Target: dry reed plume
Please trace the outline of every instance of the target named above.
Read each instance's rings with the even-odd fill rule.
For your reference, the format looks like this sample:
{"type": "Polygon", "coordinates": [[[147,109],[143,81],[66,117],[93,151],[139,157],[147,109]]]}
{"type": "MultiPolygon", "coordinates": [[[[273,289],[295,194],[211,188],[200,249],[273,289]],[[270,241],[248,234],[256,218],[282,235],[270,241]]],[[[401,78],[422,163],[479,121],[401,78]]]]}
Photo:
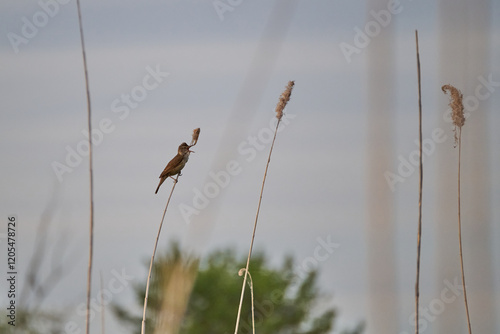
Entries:
{"type": "Polygon", "coordinates": [[[169,262],[167,258],[159,261],[159,263],[166,263],[160,267],[159,278],[159,284],[163,287],[159,290],[163,293],[157,298],[161,299],[160,309],[158,311],[153,333],[179,333],[183,318],[187,308],[189,299],[194,283],[198,266],[198,261],[195,257],[186,256],[180,253],[169,262]]]}
{"type": "Polygon", "coordinates": [[[200,136],[200,130],[201,132],[200,128],[197,128],[193,130],[192,139],[191,144],[190,142],[190,146],[195,146],[198,140],[199,134],[200,136]]]}
{"type": "Polygon", "coordinates": [[[294,85],[294,81],[289,81],[284,92],[280,95],[279,101],[276,107],[276,111],[278,120],[282,120],[281,119],[283,115],[283,110],[285,109],[286,105],[290,99],[292,90],[294,85]]]}
{"type": "Polygon", "coordinates": [[[454,123],[455,145],[458,143],[457,128],[460,130],[465,123],[464,109],[462,101],[463,97],[462,93],[458,89],[451,85],[447,84],[442,86],[442,90],[446,95],[447,91],[450,95],[450,101],[449,105],[452,111],[452,116],[451,114],[453,125],[454,123]]]}
{"type": "Polygon", "coordinates": [[[237,334],[238,330],[242,306],[247,278],[249,271],[249,265],[253,247],[258,219],[262,200],[263,192],[268,170],[269,165],[278,129],[286,105],[290,99],[292,89],[294,85],[294,81],[289,81],[286,87],[284,92],[280,95],[279,101],[276,108],[276,116],[278,120],[276,126],[267,162],[265,170],[256,214],[249,251],[246,264],[244,277],[240,299],[237,316],[235,328],[235,334],[237,334]]]}
{"type": "Polygon", "coordinates": [[[469,311],[467,297],[464,268],[462,248],[461,225],[461,201],[460,197],[461,193],[461,181],[460,183],[461,175],[461,144],[462,128],[465,123],[464,109],[462,101],[463,95],[458,89],[450,84],[442,86],[442,91],[446,94],[448,91],[450,95],[450,101],[449,105],[452,110],[452,120],[455,127],[454,129],[455,135],[455,148],[458,142],[459,153],[458,158],[458,229],[459,249],[459,253],[461,265],[462,282],[464,294],[464,300],[469,334],[472,334],[469,311]]]}

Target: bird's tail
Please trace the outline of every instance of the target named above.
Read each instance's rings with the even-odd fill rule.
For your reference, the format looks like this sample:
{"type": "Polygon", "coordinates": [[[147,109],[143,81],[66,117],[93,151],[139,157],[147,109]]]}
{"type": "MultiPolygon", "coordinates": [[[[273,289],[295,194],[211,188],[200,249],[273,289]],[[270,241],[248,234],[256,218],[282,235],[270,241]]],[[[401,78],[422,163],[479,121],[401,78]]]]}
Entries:
{"type": "Polygon", "coordinates": [[[162,178],[164,179],[161,179],[159,184],[155,192],[156,195],[157,193],[158,192],[160,187],[164,181],[166,179],[162,178]]]}

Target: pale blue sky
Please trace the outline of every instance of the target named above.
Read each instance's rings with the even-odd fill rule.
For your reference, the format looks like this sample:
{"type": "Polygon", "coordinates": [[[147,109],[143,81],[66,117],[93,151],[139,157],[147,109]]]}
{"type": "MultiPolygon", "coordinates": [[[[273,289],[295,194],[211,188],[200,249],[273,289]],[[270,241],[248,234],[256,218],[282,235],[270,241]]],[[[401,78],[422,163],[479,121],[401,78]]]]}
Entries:
{"type": "MultiPolygon", "coordinates": [[[[276,262],[285,254],[293,253],[299,263],[312,256],[319,238],[331,237],[341,247],[319,265],[321,286],[340,310],[338,330],[367,318],[366,223],[365,199],[366,149],[366,48],[347,62],[339,47],[341,43],[354,44],[355,30],[371,20],[365,1],[295,1],[287,24],[280,18],[268,24],[275,1],[243,1],[220,18],[211,1],[81,1],[90,83],[94,129],[106,121],[108,131],[94,151],[95,211],[95,290],[99,270],[109,280],[112,269],[125,270],[139,283],[147,276],[143,261],[149,257],[170,185],[167,181],[155,197],[157,177],[182,141],[189,141],[192,129],[201,127],[201,136],[173,196],[159,246],[165,250],[169,239],[177,237],[202,254],[211,249],[234,245],[244,255],[248,246],[269,144],[250,162],[235,149],[269,127],[278,98],[289,79],[296,82],[286,113],[291,115],[289,124],[279,133],[268,176],[256,239],[256,248],[268,252],[276,262]],[[238,161],[242,170],[191,225],[184,221],[178,208],[182,204],[191,205],[196,189],[203,189],[210,176],[231,160],[238,161]],[[126,117],[116,108],[126,106],[122,96],[137,94],[137,103],[126,117]],[[168,73],[154,80],[150,72],[168,73]],[[145,83],[156,87],[144,90],[145,83]]],[[[76,151],[86,137],[80,132],[86,128],[86,107],[76,3],[61,4],[26,42],[18,45],[17,54],[8,39],[15,34],[22,37],[25,20],[44,19],[39,2],[6,0],[0,4],[0,89],[2,93],[0,120],[1,184],[0,197],[2,220],[9,214],[18,214],[20,266],[27,266],[40,216],[50,200],[55,195],[53,242],[63,233],[78,264],[45,305],[72,308],[85,301],[85,286],[88,222],[88,174],[86,158],[58,181],[51,165],[56,161],[64,164],[69,147],[76,151]]],[[[437,9],[434,1],[401,1],[401,12],[392,16],[389,26],[395,31],[395,107],[397,111],[395,157],[416,150],[416,81],[413,30],[419,29],[424,97],[424,137],[429,135],[447,102],[440,92],[437,9]]],[[[398,186],[396,216],[399,290],[402,294],[401,314],[397,316],[401,329],[411,332],[407,319],[413,308],[416,174],[398,186]]],[[[491,16],[490,72],[500,82],[500,5],[494,1],[491,16]]],[[[492,173],[492,217],[499,222],[500,175],[492,173]]],[[[491,166],[499,166],[499,131],[492,131],[490,145],[491,166]]],[[[433,293],[433,275],[423,276],[424,292],[433,293]]],[[[131,286],[115,297],[118,302],[132,300],[131,286]]],[[[500,104],[497,90],[487,102],[493,106],[500,104]]],[[[70,310],[70,318],[82,325],[85,319],[70,310]]],[[[429,190],[429,209],[424,216],[433,217],[432,195],[429,190]]],[[[490,109],[492,130],[500,118],[490,109]]],[[[500,228],[495,223],[492,240],[500,238],[500,228]]],[[[424,263],[422,267],[432,273],[434,263],[424,263]]],[[[430,257],[433,237],[424,251],[430,257]]],[[[427,179],[432,182],[433,172],[431,167],[427,179]]],[[[500,268],[494,268],[498,282],[500,268]]],[[[498,264],[498,244],[494,250],[498,264]]]]}

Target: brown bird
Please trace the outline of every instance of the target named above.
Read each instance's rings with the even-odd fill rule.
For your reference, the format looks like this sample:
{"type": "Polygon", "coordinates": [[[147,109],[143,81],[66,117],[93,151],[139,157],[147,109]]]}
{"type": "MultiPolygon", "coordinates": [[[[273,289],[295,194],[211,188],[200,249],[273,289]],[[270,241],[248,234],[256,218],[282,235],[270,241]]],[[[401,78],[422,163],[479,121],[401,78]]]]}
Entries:
{"type": "Polygon", "coordinates": [[[180,173],[186,164],[189,158],[190,153],[194,151],[189,151],[190,146],[184,142],[178,147],[178,153],[167,165],[159,177],[160,178],[160,182],[155,192],[155,195],[164,181],[168,178],[180,173]]]}

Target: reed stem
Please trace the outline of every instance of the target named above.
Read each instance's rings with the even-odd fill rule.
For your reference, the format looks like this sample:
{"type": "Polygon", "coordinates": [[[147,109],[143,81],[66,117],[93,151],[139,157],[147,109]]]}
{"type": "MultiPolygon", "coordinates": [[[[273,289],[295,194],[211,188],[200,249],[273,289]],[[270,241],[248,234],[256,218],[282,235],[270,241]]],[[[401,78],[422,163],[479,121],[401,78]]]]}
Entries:
{"type": "Polygon", "coordinates": [[[417,68],[418,84],[418,90],[419,124],[419,191],[418,214],[418,221],[417,244],[417,267],[416,272],[415,295],[415,306],[416,310],[415,325],[415,333],[418,334],[419,332],[419,288],[420,268],[421,246],[422,222],[422,201],[423,179],[423,167],[422,144],[422,112],[421,89],[421,79],[420,60],[419,53],[418,34],[418,30],[415,31],[416,45],[417,68]]]}
{"type": "Polygon", "coordinates": [[[238,330],[241,312],[244,295],[245,291],[245,287],[247,280],[247,276],[249,268],[249,264],[253,247],[258,219],[262,200],[264,187],[270,162],[271,156],[273,149],[278,129],[281,119],[280,117],[277,122],[275,130],[273,139],[270,150],[266,166],[263,180],[256,214],[253,230],[249,251],[246,264],[244,277],[242,289],[240,299],[235,328],[235,334],[237,334],[238,330]]]}
{"type": "Polygon", "coordinates": [[[458,146],[459,150],[458,163],[458,228],[459,248],[461,267],[462,282],[464,294],[464,300],[467,319],[468,329],[469,334],[472,334],[471,326],[470,317],[467,298],[466,286],[464,268],[462,248],[461,223],[461,180],[460,182],[461,176],[461,143],[462,129],[460,126],[458,129],[458,146]]]}
{"type": "MultiPolygon", "coordinates": [[[[86,316],[86,334],[89,334],[90,320],[91,287],[92,276],[93,254],[94,209],[93,206],[93,169],[92,136],[88,136],[89,152],[89,174],[90,202],[89,243],[89,254],[87,276],[87,293],[86,316]]],[[[80,1],[77,0],[77,7],[82,54],[87,102],[87,116],[88,133],[92,134],[91,109],[91,104],[88,73],[86,56],[82,21],[80,1]]]]}
{"type": "Polygon", "coordinates": [[[180,174],[178,174],[173,185],[165,207],[162,217],[158,232],[156,238],[154,247],[151,259],[149,268],[147,281],[145,295],[143,311],[143,315],[141,329],[141,334],[145,334],[146,318],[146,314],[150,281],[153,267],[154,259],[156,253],[158,242],[161,232],[162,227],[166,213],[168,207],[174,190],[178,180],[180,174]]]}

